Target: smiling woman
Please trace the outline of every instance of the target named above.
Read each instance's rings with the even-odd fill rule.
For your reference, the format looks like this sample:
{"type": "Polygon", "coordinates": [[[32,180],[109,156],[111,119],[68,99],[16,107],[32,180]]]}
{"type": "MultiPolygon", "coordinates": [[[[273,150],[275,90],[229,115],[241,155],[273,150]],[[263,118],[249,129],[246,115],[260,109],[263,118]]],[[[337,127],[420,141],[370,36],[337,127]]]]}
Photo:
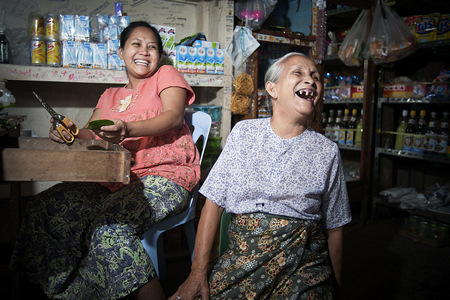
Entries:
{"type": "MultiPolygon", "coordinates": [[[[169,216],[175,215],[186,209],[191,191],[196,185],[200,177],[199,155],[184,117],[185,106],[194,103],[195,95],[183,76],[172,66],[166,65],[159,67],[162,50],[162,43],[157,30],[145,22],[133,22],[121,34],[119,55],[125,62],[129,83],[122,88],[109,88],[102,94],[88,123],[75,138],[92,139],[96,138],[119,144],[131,152],[134,162],[131,168],[131,183],[127,186],[117,183],[62,183],[40,193],[27,207],[21,231],[12,258],[10,267],[41,287],[48,297],[55,299],[119,299],[131,294],[138,299],[165,299],[151,260],[140,241],[140,237],[151,226],[169,216]],[[112,121],[105,124],[95,124],[104,119],[112,121]]],[[[53,125],[48,136],[56,142],[64,142],[53,125]]]]}
{"type": "Polygon", "coordinates": [[[272,64],[266,74],[266,88],[268,96],[273,103],[273,117],[239,121],[233,128],[219,157],[199,191],[206,197],[198,227],[194,257],[189,277],[168,300],[193,299],[200,295],[204,299],[267,299],[277,298],[296,299],[335,299],[340,288],[342,249],[342,226],[351,221],[351,217],[344,175],[339,150],[336,144],[306,125],[323,91],[319,73],[313,61],[301,53],[289,53],[272,64]],[[221,216],[224,210],[232,214],[228,232],[230,242],[229,247],[215,262],[212,271],[208,274],[208,260],[221,216]]]}

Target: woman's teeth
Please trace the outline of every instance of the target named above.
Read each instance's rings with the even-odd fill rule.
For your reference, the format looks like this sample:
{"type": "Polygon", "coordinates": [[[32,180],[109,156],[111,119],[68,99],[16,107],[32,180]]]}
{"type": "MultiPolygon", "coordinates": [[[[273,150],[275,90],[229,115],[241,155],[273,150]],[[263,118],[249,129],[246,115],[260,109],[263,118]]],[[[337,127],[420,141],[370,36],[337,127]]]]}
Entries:
{"type": "Polygon", "coordinates": [[[314,92],[313,91],[303,90],[299,90],[301,91],[297,91],[296,94],[300,97],[305,98],[309,98],[309,99],[313,98],[314,94],[314,92]]]}
{"type": "Polygon", "coordinates": [[[147,66],[149,65],[148,61],[142,60],[134,60],[134,63],[137,64],[147,66]]]}

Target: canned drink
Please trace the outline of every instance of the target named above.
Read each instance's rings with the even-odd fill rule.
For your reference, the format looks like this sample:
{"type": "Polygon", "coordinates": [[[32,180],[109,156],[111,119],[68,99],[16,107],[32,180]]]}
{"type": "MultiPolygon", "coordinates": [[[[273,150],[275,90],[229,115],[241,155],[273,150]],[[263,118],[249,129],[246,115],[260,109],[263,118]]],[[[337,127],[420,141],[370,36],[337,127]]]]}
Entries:
{"type": "Polygon", "coordinates": [[[45,37],[45,32],[44,19],[43,15],[42,15],[35,13],[34,14],[30,14],[28,21],[28,36],[31,38],[45,37]]]}
{"type": "Polygon", "coordinates": [[[46,45],[45,38],[32,38],[30,41],[31,65],[45,65],[46,63],[46,45]]]}
{"type": "Polygon", "coordinates": [[[47,39],[58,39],[59,37],[59,17],[53,14],[49,14],[45,16],[45,35],[47,39]]]}
{"type": "Polygon", "coordinates": [[[430,236],[430,230],[429,223],[426,221],[421,221],[420,224],[418,232],[418,235],[425,238],[429,238],[430,236]]]}
{"type": "Polygon", "coordinates": [[[47,61],[47,65],[52,66],[59,66],[61,65],[62,57],[61,48],[61,44],[60,40],[54,39],[49,39],[51,40],[47,40],[46,45],[47,61]]]}

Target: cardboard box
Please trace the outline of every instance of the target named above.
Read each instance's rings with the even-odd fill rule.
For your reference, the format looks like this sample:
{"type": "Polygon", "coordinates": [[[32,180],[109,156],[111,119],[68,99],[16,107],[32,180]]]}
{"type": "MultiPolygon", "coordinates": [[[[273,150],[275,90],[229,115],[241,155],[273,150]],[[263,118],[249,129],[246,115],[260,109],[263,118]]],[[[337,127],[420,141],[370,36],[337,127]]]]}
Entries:
{"type": "Polygon", "coordinates": [[[413,95],[413,85],[399,84],[386,84],[383,90],[383,97],[389,98],[402,97],[412,97],[413,95]]]}
{"type": "Polygon", "coordinates": [[[362,85],[358,85],[356,86],[352,86],[351,98],[363,98],[364,94],[364,86],[362,85]]]}

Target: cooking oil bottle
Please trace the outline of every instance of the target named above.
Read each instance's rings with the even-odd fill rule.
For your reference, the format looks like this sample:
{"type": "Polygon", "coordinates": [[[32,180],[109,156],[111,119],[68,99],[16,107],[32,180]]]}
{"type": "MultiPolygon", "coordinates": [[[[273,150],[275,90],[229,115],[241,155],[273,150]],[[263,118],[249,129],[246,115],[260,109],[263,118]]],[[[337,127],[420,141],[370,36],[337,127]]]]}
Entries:
{"type": "Polygon", "coordinates": [[[397,133],[395,141],[395,150],[403,150],[404,134],[407,127],[407,120],[408,112],[407,110],[403,110],[402,115],[402,120],[401,118],[400,124],[397,128],[397,133]]]}

